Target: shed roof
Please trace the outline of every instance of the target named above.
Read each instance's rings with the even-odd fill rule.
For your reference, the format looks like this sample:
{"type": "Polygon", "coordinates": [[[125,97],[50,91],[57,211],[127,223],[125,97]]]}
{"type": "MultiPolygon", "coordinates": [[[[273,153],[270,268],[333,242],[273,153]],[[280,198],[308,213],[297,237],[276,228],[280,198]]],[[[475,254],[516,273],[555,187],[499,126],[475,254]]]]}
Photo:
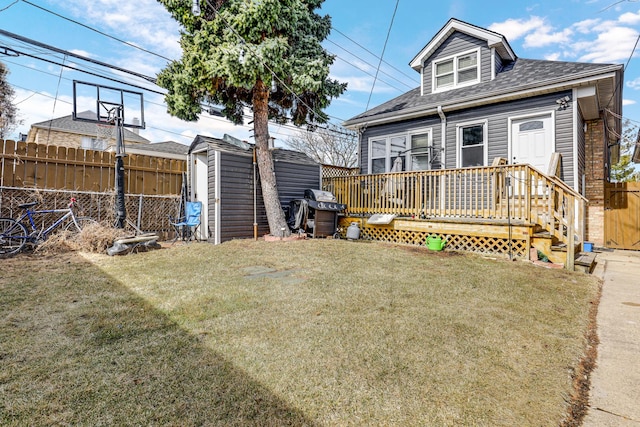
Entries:
{"type": "MultiPolygon", "coordinates": [[[[241,141],[239,145],[229,141],[229,137],[225,140],[201,135],[197,135],[189,148],[189,153],[201,150],[205,147],[219,151],[236,154],[249,157],[253,155],[253,151],[254,144],[241,141]]],[[[276,148],[272,149],[274,161],[302,164],[318,165],[318,163],[305,154],[297,151],[281,148],[276,148]]]]}

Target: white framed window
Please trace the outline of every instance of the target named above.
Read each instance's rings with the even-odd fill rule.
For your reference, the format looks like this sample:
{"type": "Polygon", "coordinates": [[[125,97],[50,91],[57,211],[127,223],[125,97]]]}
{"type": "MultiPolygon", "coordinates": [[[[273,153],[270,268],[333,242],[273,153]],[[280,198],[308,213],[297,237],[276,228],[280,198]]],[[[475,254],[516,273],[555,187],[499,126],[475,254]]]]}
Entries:
{"type": "Polygon", "coordinates": [[[477,48],[476,50],[466,52],[434,62],[433,65],[433,90],[434,92],[447,90],[476,83],[479,82],[480,75],[479,64],[479,58],[480,52],[477,48]]]}
{"type": "Polygon", "coordinates": [[[430,153],[432,142],[432,133],[431,129],[426,129],[422,130],[413,130],[406,133],[372,138],[369,139],[369,170],[371,174],[383,173],[395,171],[424,170],[430,169],[431,160],[430,153]]]}
{"type": "Polygon", "coordinates": [[[89,137],[82,137],[81,144],[81,148],[89,150],[95,150],[102,151],[106,150],[108,144],[106,139],[93,138],[89,137]]]}
{"type": "Polygon", "coordinates": [[[457,125],[457,137],[458,167],[469,167],[486,166],[488,154],[487,151],[487,120],[483,121],[457,125]]]}
{"type": "Polygon", "coordinates": [[[430,129],[428,130],[415,131],[409,134],[410,142],[410,150],[407,154],[408,159],[407,160],[408,166],[407,170],[427,170],[431,169],[431,164],[432,134],[430,129]]]}

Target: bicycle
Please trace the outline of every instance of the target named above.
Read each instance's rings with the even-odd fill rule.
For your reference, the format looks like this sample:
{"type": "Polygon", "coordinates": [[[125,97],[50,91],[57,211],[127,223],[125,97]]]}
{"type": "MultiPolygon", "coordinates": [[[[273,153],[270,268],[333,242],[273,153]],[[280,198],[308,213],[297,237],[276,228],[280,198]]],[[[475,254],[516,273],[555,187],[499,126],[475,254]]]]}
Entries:
{"type": "Polygon", "coordinates": [[[47,239],[50,233],[63,225],[66,231],[75,232],[79,232],[88,224],[98,222],[91,218],[76,216],[74,210],[76,199],[71,198],[67,208],[63,209],[33,210],[31,209],[39,203],[33,202],[17,205],[21,209],[26,210],[18,219],[6,218],[0,218],[0,257],[10,256],[19,253],[28,242],[35,245],[47,239]],[[44,214],[64,214],[45,229],[39,229],[33,216],[44,214]],[[25,223],[30,227],[29,232],[23,223],[25,223]]]}

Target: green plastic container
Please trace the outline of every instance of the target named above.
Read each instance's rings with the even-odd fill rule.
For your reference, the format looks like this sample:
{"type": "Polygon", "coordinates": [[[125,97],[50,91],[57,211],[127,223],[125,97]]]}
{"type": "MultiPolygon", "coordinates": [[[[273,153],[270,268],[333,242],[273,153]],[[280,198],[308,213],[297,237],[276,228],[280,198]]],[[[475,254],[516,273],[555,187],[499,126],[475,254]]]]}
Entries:
{"type": "Polygon", "coordinates": [[[439,237],[435,236],[436,237],[428,236],[426,240],[426,244],[427,244],[429,250],[439,251],[443,250],[446,244],[446,241],[439,237]]]}

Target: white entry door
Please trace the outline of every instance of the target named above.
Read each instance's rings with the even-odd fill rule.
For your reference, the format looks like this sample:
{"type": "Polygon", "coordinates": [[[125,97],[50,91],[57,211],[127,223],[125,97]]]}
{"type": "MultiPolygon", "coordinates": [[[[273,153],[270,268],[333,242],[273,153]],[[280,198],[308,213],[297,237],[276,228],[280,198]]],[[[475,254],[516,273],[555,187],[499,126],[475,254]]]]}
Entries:
{"type": "Polygon", "coordinates": [[[512,137],[511,146],[511,163],[516,164],[529,164],[541,172],[546,173],[554,148],[554,142],[552,130],[553,123],[551,114],[526,118],[512,121],[512,126],[511,133],[512,137]]]}

